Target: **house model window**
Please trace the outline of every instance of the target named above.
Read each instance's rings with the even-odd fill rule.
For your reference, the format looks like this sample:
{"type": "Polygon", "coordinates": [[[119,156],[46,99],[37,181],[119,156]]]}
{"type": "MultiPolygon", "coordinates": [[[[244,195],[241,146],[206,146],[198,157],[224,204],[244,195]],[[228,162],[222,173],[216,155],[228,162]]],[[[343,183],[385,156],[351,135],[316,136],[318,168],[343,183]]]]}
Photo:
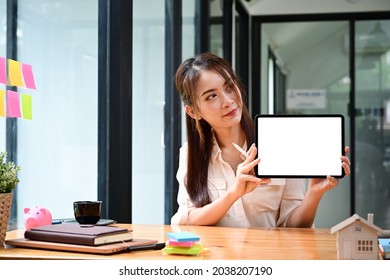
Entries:
{"type": "Polygon", "coordinates": [[[373,244],[374,244],[373,240],[357,240],[357,252],[360,253],[371,253],[373,250],[373,244]]]}
{"type": "Polygon", "coordinates": [[[361,230],[362,230],[360,225],[356,225],[358,226],[355,226],[355,231],[357,232],[361,232],[361,230]]]}

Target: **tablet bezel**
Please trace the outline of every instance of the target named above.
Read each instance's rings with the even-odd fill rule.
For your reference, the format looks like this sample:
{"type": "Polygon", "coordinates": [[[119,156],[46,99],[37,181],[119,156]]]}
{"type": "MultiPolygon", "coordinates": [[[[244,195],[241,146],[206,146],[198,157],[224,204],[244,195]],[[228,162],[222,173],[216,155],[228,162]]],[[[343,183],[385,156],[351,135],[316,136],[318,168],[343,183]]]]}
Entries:
{"type": "MultiPolygon", "coordinates": [[[[258,156],[260,155],[261,160],[261,143],[259,143],[259,135],[258,130],[259,122],[258,124],[259,119],[272,118],[303,118],[328,118],[337,119],[341,122],[340,129],[342,130],[337,132],[341,134],[341,145],[340,156],[344,154],[344,143],[345,139],[344,130],[344,116],[341,114],[315,114],[293,115],[268,115],[260,114],[255,116],[255,140],[256,146],[258,150],[258,156]]],[[[255,175],[260,178],[324,178],[328,175],[332,176],[336,178],[341,178],[345,176],[345,174],[340,161],[340,174],[312,174],[308,173],[298,174],[289,174],[288,172],[284,174],[258,174],[258,165],[255,166],[255,175]]],[[[333,133],[329,131],[324,131],[324,135],[328,136],[333,133]]],[[[297,135],[288,135],[285,137],[297,137],[297,135]]],[[[321,159],[314,158],[313,162],[317,162],[321,159]]],[[[314,156],[316,151],[313,151],[314,156]]],[[[260,165],[262,164],[260,160],[260,165]]]]}

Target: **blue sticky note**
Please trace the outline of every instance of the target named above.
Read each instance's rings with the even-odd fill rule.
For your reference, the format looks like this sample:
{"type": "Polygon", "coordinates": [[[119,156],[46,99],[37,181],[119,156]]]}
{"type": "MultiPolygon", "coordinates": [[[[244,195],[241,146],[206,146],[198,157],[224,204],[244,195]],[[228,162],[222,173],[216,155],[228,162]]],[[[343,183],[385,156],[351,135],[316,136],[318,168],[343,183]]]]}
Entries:
{"type": "Polygon", "coordinates": [[[168,232],[167,235],[170,238],[174,240],[179,242],[192,241],[199,241],[200,239],[200,237],[190,232],[168,232]]]}

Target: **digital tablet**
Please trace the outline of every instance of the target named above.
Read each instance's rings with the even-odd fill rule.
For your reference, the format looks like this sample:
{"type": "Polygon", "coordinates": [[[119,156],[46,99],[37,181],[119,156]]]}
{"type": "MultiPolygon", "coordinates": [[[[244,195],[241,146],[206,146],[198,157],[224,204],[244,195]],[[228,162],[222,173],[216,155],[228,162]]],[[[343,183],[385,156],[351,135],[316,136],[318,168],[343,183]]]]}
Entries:
{"type": "Polygon", "coordinates": [[[343,115],[334,114],[330,115],[257,115],[255,118],[255,132],[256,144],[258,151],[258,157],[262,160],[255,168],[256,177],[269,178],[306,178],[325,177],[328,175],[338,178],[344,177],[344,173],[341,163],[340,156],[344,154],[344,119],[343,115]]]}

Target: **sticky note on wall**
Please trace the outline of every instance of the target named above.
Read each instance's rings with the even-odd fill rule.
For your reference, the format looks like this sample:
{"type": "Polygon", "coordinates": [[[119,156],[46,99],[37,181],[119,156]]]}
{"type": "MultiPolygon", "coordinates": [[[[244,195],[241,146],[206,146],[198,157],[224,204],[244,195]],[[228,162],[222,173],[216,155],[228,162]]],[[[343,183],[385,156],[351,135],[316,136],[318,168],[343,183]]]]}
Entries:
{"type": "Polygon", "coordinates": [[[18,94],[17,92],[9,90],[7,90],[7,116],[10,117],[19,117],[20,119],[21,115],[20,104],[18,94]]]}
{"type": "Polygon", "coordinates": [[[23,62],[22,66],[22,70],[25,86],[27,88],[32,89],[36,89],[35,82],[32,69],[32,66],[28,64],[24,64],[23,62]]]}
{"type": "MultiPolygon", "coordinates": [[[[29,89],[36,89],[35,81],[33,73],[32,66],[29,64],[22,63],[12,59],[8,59],[4,57],[0,57],[0,83],[10,86],[19,87],[25,87],[29,89]]],[[[4,90],[0,89],[0,117],[22,118],[32,120],[32,96],[27,94],[18,94],[18,92],[11,90],[4,90]]]]}
{"type": "Polygon", "coordinates": [[[15,86],[24,87],[24,84],[21,69],[21,63],[17,61],[10,59],[8,59],[8,73],[9,83],[11,86],[15,86]]]}
{"type": "Polygon", "coordinates": [[[33,120],[32,119],[32,96],[27,94],[23,94],[21,95],[22,105],[22,113],[23,119],[33,120]]]}
{"type": "Polygon", "coordinates": [[[5,115],[5,92],[4,90],[0,90],[0,116],[4,117],[5,115]]]}
{"type": "Polygon", "coordinates": [[[5,84],[7,84],[6,66],[6,59],[4,57],[0,57],[0,83],[5,84]]]}

